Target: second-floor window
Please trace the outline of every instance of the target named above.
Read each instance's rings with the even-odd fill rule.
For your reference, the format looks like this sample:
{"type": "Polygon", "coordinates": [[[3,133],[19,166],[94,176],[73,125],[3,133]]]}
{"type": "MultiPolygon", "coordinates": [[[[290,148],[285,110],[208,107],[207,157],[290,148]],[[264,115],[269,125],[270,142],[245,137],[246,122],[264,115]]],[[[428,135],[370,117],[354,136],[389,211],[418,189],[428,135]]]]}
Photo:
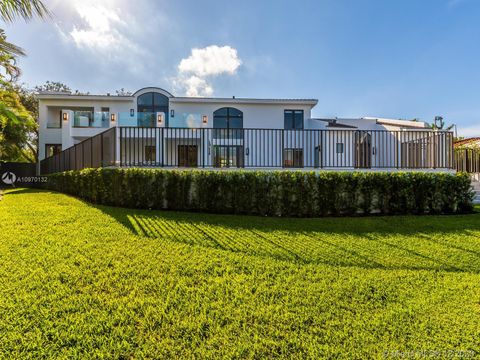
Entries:
{"type": "Polygon", "coordinates": [[[50,118],[50,117],[48,118],[47,123],[47,128],[61,128],[62,120],[62,112],[60,109],[57,117],[50,118]]]}
{"type": "Polygon", "coordinates": [[[284,130],[303,129],[304,127],[304,111],[302,110],[284,110],[284,130]]]}
{"type": "Polygon", "coordinates": [[[214,138],[228,138],[239,139],[243,138],[243,131],[238,129],[243,129],[243,112],[235,108],[229,107],[225,107],[215,111],[213,114],[213,118],[214,138]]]}

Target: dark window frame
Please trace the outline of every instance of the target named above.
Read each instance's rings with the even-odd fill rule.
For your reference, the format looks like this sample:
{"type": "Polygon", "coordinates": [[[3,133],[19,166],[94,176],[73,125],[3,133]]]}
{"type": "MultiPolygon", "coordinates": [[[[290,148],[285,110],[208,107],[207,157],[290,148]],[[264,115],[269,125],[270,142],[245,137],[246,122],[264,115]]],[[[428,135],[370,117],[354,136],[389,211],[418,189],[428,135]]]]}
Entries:
{"type": "Polygon", "coordinates": [[[303,130],[304,128],[304,119],[305,121],[304,114],[304,110],[300,109],[284,109],[284,129],[287,130],[303,130]],[[301,127],[297,127],[296,125],[295,118],[295,114],[300,112],[302,116],[301,127]],[[287,121],[286,117],[287,113],[291,113],[292,117],[292,126],[290,127],[287,126],[287,121]]]}
{"type": "Polygon", "coordinates": [[[243,111],[237,108],[233,107],[223,107],[218,109],[213,112],[213,125],[214,133],[214,138],[222,138],[243,139],[244,117],[243,111]],[[239,120],[241,123],[241,127],[231,127],[231,120],[239,120]],[[226,123],[226,127],[220,127],[216,126],[216,120],[224,120],[226,123]],[[237,111],[237,115],[231,114],[230,113],[233,109],[236,113],[237,111]],[[220,114],[221,111],[226,111],[225,115],[220,114]]]}
{"type": "Polygon", "coordinates": [[[165,126],[168,127],[169,125],[169,100],[168,96],[158,92],[151,91],[142,94],[138,96],[136,100],[137,104],[137,118],[138,123],[142,123],[142,126],[149,125],[146,127],[155,127],[156,121],[156,112],[163,112],[165,115],[165,126]],[[147,96],[151,96],[149,105],[142,105],[138,103],[140,99],[147,96]],[[155,101],[156,95],[162,99],[161,103],[156,103],[155,101]],[[145,116],[145,114],[149,114],[152,116],[145,116]]]}
{"type": "Polygon", "coordinates": [[[303,168],[304,166],[304,157],[303,148],[284,148],[283,151],[283,167],[286,168],[303,168]],[[287,152],[291,152],[291,159],[288,159],[287,152]]]}

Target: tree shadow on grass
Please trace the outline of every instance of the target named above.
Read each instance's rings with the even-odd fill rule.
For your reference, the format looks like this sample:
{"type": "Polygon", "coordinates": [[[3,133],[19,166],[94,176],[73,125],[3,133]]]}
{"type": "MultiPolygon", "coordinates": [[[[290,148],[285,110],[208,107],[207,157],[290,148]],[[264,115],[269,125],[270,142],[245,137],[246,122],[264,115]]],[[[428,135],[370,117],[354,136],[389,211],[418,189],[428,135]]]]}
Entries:
{"type": "Polygon", "coordinates": [[[384,216],[304,219],[290,218],[274,218],[234,215],[220,215],[166,211],[129,209],[104,206],[94,206],[122,224],[133,233],[145,237],[172,240],[178,242],[261,256],[307,264],[325,264],[335,266],[356,266],[364,268],[424,270],[440,270],[454,272],[480,272],[480,214],[440,216],[384,216]]]}
{"type": "MultiPolygon", "coordinates": [[[[303,264],[323,264],[335,266],[351,266],[380,269],[434,270],[454,272],[469,272],[480,273],[480,214],[432,216],[382,216],[360,217],[336,217],[309,219],[210,214],[168,211],[130,209],[84,203],[99,210],[121,224],[132,233],[143,237],[166,240],[253,255],[291,261],[303,264]]],[[[7,194],[21,194],[47,191],[34,189],[15,189],[7,194]]]]}

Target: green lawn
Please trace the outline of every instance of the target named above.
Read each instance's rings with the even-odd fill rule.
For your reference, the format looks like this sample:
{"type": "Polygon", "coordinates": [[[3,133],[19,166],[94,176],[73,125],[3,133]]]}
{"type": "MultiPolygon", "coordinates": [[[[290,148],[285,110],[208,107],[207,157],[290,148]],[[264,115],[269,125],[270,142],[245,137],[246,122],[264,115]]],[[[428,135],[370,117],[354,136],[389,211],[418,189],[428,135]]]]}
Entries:
{"type": "Polygon", "coordinates": [[[0,358],[259,358],[270,357],[303,358],[383,358],[385,353],[421,356],[422,352],[437,351],[442,355],[480,356],[480,214],[445,216],[302,219],[284,219],[134,210],[91,205],[71,197],[53,192],[18,189],[6,192],[0,204],[0,358]]]}

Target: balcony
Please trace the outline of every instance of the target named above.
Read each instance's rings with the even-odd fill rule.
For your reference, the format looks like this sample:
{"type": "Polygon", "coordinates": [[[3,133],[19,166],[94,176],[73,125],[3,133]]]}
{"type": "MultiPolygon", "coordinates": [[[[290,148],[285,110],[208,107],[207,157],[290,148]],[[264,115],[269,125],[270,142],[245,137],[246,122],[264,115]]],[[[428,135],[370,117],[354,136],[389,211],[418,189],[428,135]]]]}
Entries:
{"type": "Polygon", "coordinates": [[[80,111],[73,111],[73,128],[109,128],[109,112],[80,111]]]}

